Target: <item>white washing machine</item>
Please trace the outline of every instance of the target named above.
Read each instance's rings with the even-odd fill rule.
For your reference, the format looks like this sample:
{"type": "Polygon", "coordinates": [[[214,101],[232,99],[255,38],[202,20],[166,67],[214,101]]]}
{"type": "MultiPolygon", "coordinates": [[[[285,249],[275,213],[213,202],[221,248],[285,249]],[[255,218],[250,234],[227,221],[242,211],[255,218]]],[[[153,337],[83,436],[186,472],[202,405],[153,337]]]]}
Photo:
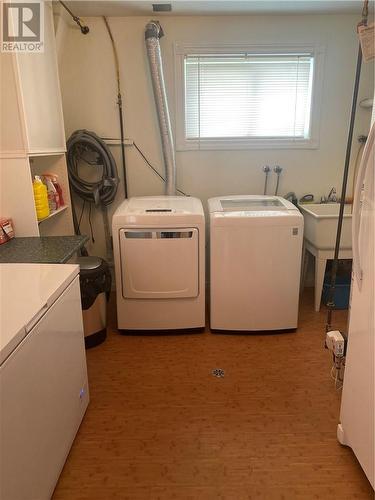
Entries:
{"type": "Polygon", "coordinates": [[[116,281],[118,327],[122,329],[135,330],[156,330],[200,328],[205,326],[205,220],[201,201],[191,197],[169,196],[157,196],[153,197],[135,197],[124,201],[114,213],[112,223],[116,281]]]}
{"type": "Polygon", "coordinates": [[[211,250],[210,251],[211,289],[211,328],[219,330],[239,330],[248,331],[292,329],[297,328],[303,232],[303,217],[295,206],[281,197],[248,195],[213,198],[209,200],[211,250]]]}

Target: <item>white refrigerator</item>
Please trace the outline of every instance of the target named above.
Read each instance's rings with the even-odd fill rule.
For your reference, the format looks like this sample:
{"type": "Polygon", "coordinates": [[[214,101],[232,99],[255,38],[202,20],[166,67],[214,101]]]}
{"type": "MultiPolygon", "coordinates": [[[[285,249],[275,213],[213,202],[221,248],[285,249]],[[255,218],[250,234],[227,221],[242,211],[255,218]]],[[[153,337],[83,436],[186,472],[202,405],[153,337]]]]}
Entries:
{"type": "Polygon", "coordinates": [[[46,500],[51,497],[61,471],[88,404],[89,399],[78,271],[77,265],[21,264],[0,264],[0,404],[1,408],[0,427],[0,499],[5,500],[46,500]]]}
{"type": "Polygon", "coordinates": [[[374,271],[375,205],[374,195],[375,171],[374,145],[375,139],[375,128],[373,124],[367,140],[357,178],[354,199],[352,226],[353,269],[351,299],[349,320],[348,341],[338,435],[340,443],[351,447],[368,478],[374,488],[374,442],[375,436],[374,432],[375,422],[374,414],[375,368],[374,362],[375,354],[375,302],[374,287],[375,275],[374,271]]]}

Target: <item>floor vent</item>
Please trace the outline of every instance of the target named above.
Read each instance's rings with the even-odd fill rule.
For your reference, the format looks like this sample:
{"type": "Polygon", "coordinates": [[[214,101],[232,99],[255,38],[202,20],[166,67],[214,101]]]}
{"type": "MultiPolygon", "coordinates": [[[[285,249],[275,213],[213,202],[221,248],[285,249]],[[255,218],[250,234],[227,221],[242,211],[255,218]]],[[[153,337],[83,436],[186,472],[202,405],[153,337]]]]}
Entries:
{"type": "Polygon", "coordinates": [[[211,373],[212,373],[212,375],[218,378],[223,378],[225,375],[225,371],[223,369],[217,368],[215,369],[213,369],[211,373]]]}

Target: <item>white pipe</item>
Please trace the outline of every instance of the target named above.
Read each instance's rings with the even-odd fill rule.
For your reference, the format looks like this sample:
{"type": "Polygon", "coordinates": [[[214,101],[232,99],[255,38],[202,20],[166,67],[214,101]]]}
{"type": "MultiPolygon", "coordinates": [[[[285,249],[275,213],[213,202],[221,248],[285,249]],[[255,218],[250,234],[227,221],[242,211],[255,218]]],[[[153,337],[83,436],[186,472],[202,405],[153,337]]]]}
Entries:
{"type": "Polygon", "coordinates": [[[165,86],[160,45],[159,40],[164,33],[158,21],[151,21],[146,25],[145,34],[145,38],[150,69],[154,95],[155,102],[158,116],[161,138],[163,154],[165,164],[166,182],[165,193],[168,195],[176,195],[176,174],[175,151],[169,112],[165,86]]]}

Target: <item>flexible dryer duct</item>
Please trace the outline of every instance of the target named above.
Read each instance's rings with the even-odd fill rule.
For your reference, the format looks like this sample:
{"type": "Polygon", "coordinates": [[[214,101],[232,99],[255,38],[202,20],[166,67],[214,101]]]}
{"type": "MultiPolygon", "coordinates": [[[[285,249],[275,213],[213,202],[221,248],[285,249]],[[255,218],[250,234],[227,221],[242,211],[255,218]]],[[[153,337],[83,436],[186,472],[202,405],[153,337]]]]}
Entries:
{"type": "Polygon", "coordinates": [[[155,100],[159,122],[166,176],[166,186],[165,191],[167,195],[176,195],[176,172],[175,153],[170,118],[167,99],[163,72],[161,52],[159,40],[163,35],[163,31],[158,21],[151,21],[146,25],[145,34],[145,38],[155,100]]]}

